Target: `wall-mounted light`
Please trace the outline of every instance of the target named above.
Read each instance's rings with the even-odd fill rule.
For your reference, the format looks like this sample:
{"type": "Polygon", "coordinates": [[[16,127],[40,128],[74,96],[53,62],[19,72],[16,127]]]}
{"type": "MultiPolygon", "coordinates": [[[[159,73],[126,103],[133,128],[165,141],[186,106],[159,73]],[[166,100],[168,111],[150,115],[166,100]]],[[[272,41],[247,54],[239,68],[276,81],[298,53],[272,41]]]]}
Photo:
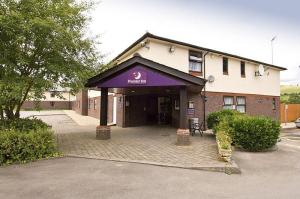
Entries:
{"type": "Polygon", "coordinates": [[[175,46],[171,45],[169,49],[170,54],[171,53],[175,52],[175,46]]]}
{"type": "Polygon", "coordinates": [[[140,42],[141,47],[143,47],[149,49],[150,49],[149,42],[147,39],[146,41],[144,41],[140,42]]]}

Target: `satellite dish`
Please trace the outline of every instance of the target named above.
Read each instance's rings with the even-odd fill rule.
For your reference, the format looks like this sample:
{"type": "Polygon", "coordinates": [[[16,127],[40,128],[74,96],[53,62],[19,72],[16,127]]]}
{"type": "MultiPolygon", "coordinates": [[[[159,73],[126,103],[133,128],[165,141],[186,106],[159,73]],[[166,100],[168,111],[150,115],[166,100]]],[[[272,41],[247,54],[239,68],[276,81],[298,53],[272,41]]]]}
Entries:
{"type": "Polygon", "coordinates": [[[258,68],[258,72],[260,76],[263,76],[265,72],[265,71],[264,67],[261,63],[258,68]]]}
{"type": "Polygon", "coordinates": [[[208,82],[211,83],[215,81],[215,77],[213,75],[209,75],[208,78],[208,82]]]}

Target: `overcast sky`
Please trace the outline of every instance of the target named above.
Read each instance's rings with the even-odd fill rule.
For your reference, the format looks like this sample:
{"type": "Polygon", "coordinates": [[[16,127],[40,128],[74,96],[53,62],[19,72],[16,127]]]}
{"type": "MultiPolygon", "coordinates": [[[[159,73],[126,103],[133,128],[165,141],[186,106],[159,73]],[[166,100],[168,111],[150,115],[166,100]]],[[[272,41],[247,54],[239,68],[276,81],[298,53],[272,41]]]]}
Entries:
{"type": "Polygon", "coordinates": [[[156,35],[226,52],[266,62],[271,63],[271,40],[274,36],[278,36],[274,43],[274,64],[288,68],[288,71],[282,72],[281,77],[282,83],[300,83],[300,14],[299,10],[300,6],[300,1],[294,0],[193,0],[186,1],[184,0],[166,0],[162,1],[156,0],[141,1],[135,0],[102,0],[97,6],[92,15],[93,20],[90,26],[91,30],[91,34],[100,34],[102,43],[100,46],[102,53],[106,54],[106,61],[109,61],[140,37],[147,31],[156,35]]]}

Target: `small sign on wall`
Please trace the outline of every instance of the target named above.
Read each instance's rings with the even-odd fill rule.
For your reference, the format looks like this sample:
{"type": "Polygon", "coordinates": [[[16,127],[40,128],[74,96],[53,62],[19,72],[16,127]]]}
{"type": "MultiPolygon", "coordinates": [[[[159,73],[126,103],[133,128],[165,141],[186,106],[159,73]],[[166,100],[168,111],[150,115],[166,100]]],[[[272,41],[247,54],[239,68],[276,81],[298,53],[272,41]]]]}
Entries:
{"type": "Polygon", "coordinates": [[[190,115],[194,115],[195,113],[195,109],[193,108],[188,108],[187,110],[187,114],[190,115]]]}

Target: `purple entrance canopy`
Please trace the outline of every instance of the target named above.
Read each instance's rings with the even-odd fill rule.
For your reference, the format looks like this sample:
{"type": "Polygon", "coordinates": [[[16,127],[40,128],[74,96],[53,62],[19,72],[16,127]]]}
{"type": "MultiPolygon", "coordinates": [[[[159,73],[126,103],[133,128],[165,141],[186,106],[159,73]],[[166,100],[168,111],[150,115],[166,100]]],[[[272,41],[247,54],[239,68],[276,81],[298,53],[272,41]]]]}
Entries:
{"type": "Polygon", "coordinates": [[[137,65],[107,80],[97,84],[98,89],[99,88],[116,88],[137,87],[143,87],[164,86],[182,86],[187,84],[183,81],[177,79],[168,75],[163,74],[140,65],[137,65]]]}

